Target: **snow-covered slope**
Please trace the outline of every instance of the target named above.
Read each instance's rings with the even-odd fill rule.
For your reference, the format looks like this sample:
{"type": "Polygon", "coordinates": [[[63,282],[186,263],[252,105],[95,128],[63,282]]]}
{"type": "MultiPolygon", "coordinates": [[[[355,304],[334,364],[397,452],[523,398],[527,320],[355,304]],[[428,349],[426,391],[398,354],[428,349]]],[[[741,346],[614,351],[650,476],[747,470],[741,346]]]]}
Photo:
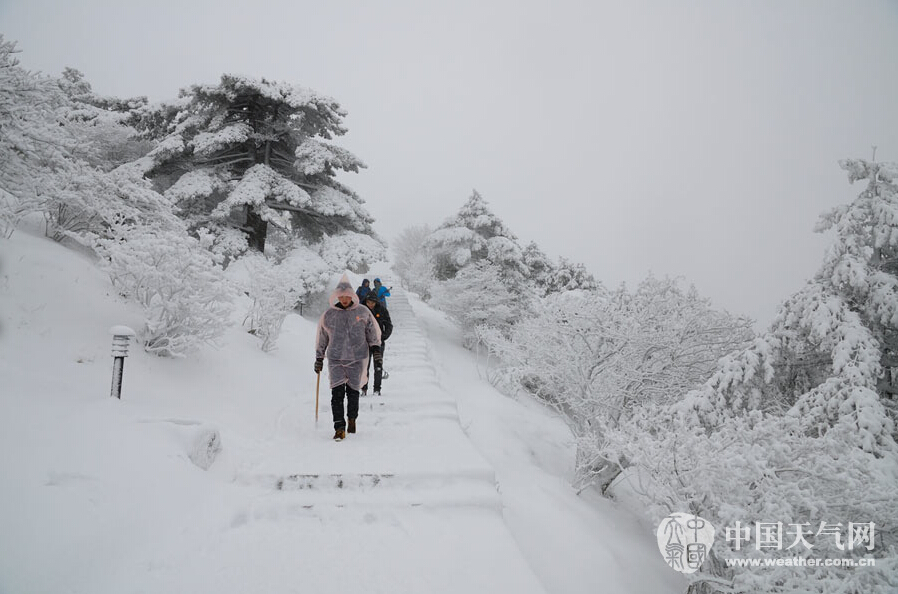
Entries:
{"type": "Polygon", "coordinates": [[[337,589],[356,592],[682,592],[684,581],[664,564],[650,534],[627,513],[608,501],[575,494],[568,484],[573,448],[564,424],[536,404],[505,398],[478,377],[472,355],[458,346],[455,329],[436,312],[397,289],[389,302],[396,329],[386,352],[384,396],[362,398],[358,433],[339,443],[333,443],[326,376],[320,389],[319,420],[315,422],[314,320],[290,315],[274,353],[262,353],[255,338],[234,327],[219,349],[208,348],[184,360],[158,359],[134,347],[125,364],[122,401],[109,398],[112,367],[110,325],[140,326],[140,310],[116,296],[105,276],[87,259],[45,239],[17,231],[11,240],[0,240],[0,515],[0,592],[215,592],[307,592],[337,589]],[[213,435],[222,447],[207,471],[201,467],[213,435]]]}

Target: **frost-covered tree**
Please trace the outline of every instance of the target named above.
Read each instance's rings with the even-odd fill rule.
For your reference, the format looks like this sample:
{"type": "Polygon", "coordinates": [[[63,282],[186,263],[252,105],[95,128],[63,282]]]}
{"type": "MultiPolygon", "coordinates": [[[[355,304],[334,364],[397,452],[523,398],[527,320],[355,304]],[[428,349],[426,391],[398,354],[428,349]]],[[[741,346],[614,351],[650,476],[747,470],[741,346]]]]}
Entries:
{"type": "Polygon", "coordinates": [[[520,294],[503,279],[501,268],[484,260],[480,260],[461,269],[454,278],[440,283],[435,287],[432,303],[445,312],[460,325],[464,332],[465,347],[472,347],[479,332],[483,332],[485,328],[491,328],[503,335],[517,322],[521,319],[527,304],[520,302],[520,294]]]}
{"type": "Polygon", "coordinates": [[[17,64],[15,44],[0,37],[0,187],[1,214],[7,234],[11,233],[19,219],[29,213],[41,213],[47,221],[47,235],[57,240],[70,239],[89,245],[115,221],[137,218],[143,212],[164,215],[170,209],[161,196],[151,191],[140,178],[126,171],[108,172],[117,164],[103,156],[124,152],[132,132],[121,119],[96,106],[83,102],[90,87],[76,71],[68,70],[62,80],[27,72],[17,64]]]}
{"type": "Polygon", "coordinates": [[[454,278],[463,267],[483,260],[499,268],[502,278],[507,281],[521,282],[528,272],[523,262],[523,252],[517,242],[517,238],[489,208],[486,202],[475,189],[471,196],[454,217],[448,220],[433,232],[424,245],[432,251],[434,259],[434,273],[437,279],[444,280],[454,278]]]}
{"type": "MultiPolygon", "coordinates": [[[[898,242],[898,165],[852,160],[841,162],[851,181],[867,181],[858,198],[823,215],[817,231],[835,230],[835,240],[817,273],[805,287],[784,302],[768,331],[742,350],[722,359],[710,379],[679,402],[640,409],[609,438],[610,447],[629,460],[647,486],[641,493],[659,519],[671,511],[689,510],[720,526],[774,521],[805,524],[814,532],[822,521],[847,527],[851,522],[876,522],[876,534],[869,546],[847,548],[819,533],[811,537],[815,557],[877,556],[876,568],[863,571],[838,567],[819,568],[809,582],[806,568],[775,566],[763,572],[725,566],[723,559],[737,555],[724,543],[715,544],[710,561],[694,577],[693,592],[758,591],[783,593],[872,592],[885,594],[898,588],[898,553],[893,544],[898,536],[898,511],[893,494],[898,491],[898,454],[893,377],[895,328],[898,323],[898,296],[895,264],[898,242]]],[[[753,556],[792,556],[792,550],[750,552],[753,556]]]]}
{"type": "Polygon", "coordinates": [[[648,277],[632,293],[623,286],[612,292],[579,290],[556,293],[533,303],[534,311],[514,326],[507,340],[492,336],[487,344],[506,366],[498,374],[508,386],[521,388],[556,407],[567,420],[577,441],[577,481],[580,487],[596,483],[603,491],[628,463],[606,450],[606,433],[640,405],[649,402],[672,402],[707,379],[714,372],[718,358],[745,345],[751,337],[750,321],[717,310],[692,287],[684,289],[678,280],[648,277]]]}
{"type": "Polygon", "coordinates": [[[15,42],[7,41],[0,34],[0,198],[3,206],[0,210],[5,234],[11,234],[21,216],[30,212],[39,211],[46,196],[54,192],[54,184],[47,174],[68,169],[73,164],[72,151],[77,147],[77,138],[72,134],[64,113],[68,101],[53,79],[21,68],[16,55],[18,51],[15,42]]]}
{"type": "Polygon", "coordinates": [[[138,112],[148,104],[145,97],[122,99],[97,94],[81,72],[73,68],[65,68],[57,83],[70,102],[66,115],[67,119],[79,127],[79,136],[87,140],[76,147],[76,155],[94,166],[106,171],[143,156],[152,148],[151,143],[137,137],[137,131],[130,125],[138,120],[138,112]]]}
{"type": "Polygon", "coordinates": [[[561,256],[558,264],[553,266],[547,273],[544,286],[547,293],[556,293],[575,290],[595,290],[599,288],[599,284],[591,273],[588,272],[583,264],[572,262],[561,256]]]}
{"type": "Polygon", "coordinates": [[[52,191],[48,191],[39,204],[47,223],[47,235],[57,241],[68,239],[86,246],[92,246],[97,239],[110,237],[110,227],[123,222],[160,223],[170,224],[172,215],[170,206],[161,195],[151,189],[147,182],[125,169],[117,169],[107,173],[82,161],[72,163],[64,169],[46,173],[47,179],[52,182],[52,191]]]}
{"type": "Polygon", "coordinates": [[[393,242],[393,270],[397,275],[405,288],[420,295],[424,299],[430,299],[435,281],[433,273],[434,264],[432,255],[426,245],[426,241],[432,231],[428,225],[405,228],[393,242]]]}
{"type": "MultiPolygon", "coordinates": [[[[215,234],[217,251],[230,258],[249,248],[263,252],[275,234],[285,252],[296,245],[311,246],[326,238],[349,232],[373,237],[372,220],[359,196],[336,180],[339,171],[355,172],[365,166],[356,156],[328,141],[347,132],[343,124],[345,112],[335,100],[303,87],[225,74],[218,85],[195,85],[181,92],[179,100],[147,110],[141,122],[148,136],[159,141],[156,149],[136,164],[177,207],[193,231],[202,227],[215,234]]],[[[357,257],[352,269],[365,268],[357,257]]]]}
{"type": "Polygon", "coordinates": [[[555,266],[551,260],[539,247],[535,242],[530,242],[522,251],[522,261],[528,271],[528,277],[529,281],[539,288],[543,296],[547,295],[549,284],[555,270],[555,266]]]}

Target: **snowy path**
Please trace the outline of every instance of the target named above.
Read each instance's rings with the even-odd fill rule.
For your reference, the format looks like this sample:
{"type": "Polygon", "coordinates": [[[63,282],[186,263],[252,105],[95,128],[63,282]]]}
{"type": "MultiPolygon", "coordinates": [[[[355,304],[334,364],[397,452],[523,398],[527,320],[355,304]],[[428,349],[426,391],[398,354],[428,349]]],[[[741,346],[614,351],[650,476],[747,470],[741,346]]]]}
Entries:
{"type": "Polygon", "coordinates": [[[310,411],[311,395],[279,416],[276,433],[270,441],[245,450],[236,467],[235,481],[254,495],[243,508],[235,511],[231,527],[207,554],[210,559],[234,557],[234,547],[246,562],[243,569],[220,573],[215,592],[243,592],[268,575],[278,583],[301,582],[296,591],[310,591],[336,584],[344,591],[404,593],[514,592],[520,594],[545,591],[521,554],[504,521],[494,469],[475,449],[460,426],[456,403],[441,387],[429,356],[427,344],[404,294],[391,297],[390,310],[397,329],[388,344],[386,365],[391,377],[384,381],[384,395],[362,397],[358,422],[359,432],[340,443],[333,443],[327,377],[322,378],[318,424],[312,432],[303,411],[310,411]],[[272,538],[280,542],[283,558],[270,559],[272,538]]]}
{"type": "Polygon", "coordinates": [[[347,591],[405,593],[505,593],[682,592],[684,583],[664,565],[652,539],[627,512],[600,498],[575,495],[567,468],[572,457],[569,430],[537,405],[510,400],[479,379],[471,353],[461,348],[457,330],[437,313],[419,303],[420,319],[402,291],[395,291],[389,307],[396,327],[387,349],[384,395],[361,398],[358,433],[339,443],[333,443],[328,392],[321,390],[318,427],[307,422],[311,393],[278,415],[275,433],[268,442],[244,449],[234,479],[254,496],[234,512],[230,528],[208,553],[210,559],[245,558],[244,569],[220,572],[216,592],[244,591],[266,576],[282,584],[290,581],[325,588],[336,582],[347,591]],[[273,539],[285,557],[270,559],[273,539]]]}

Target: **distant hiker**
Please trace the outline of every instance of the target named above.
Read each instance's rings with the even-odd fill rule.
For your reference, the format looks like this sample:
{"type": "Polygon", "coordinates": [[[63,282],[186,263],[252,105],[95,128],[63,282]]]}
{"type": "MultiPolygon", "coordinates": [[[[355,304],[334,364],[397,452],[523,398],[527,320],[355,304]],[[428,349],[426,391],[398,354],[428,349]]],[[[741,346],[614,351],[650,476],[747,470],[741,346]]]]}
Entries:
{"type": "MultiPolygon", "coordinates": [[[[387,339],[391,336],[393,327],[388,310],[379,303],[373,291],[367,295],[364,303],[374,316],[381,332],[381,342],[380,351],[381,363],[380,367],[375,361],[373,390],[373,394],[380,395],[383,375],[383,356],[387,339]]],[[[368,387],[367,381],[362,387],[362,395],[366,395],[368,387]]],[[[370,369],[370,360],[369,362],[369,371],[370,369]]]]}
{"type": "Polygon", "coordinates": [[[320,373],[323,368],[323,358],[327,355],[332,397],[331,401],[335,432],[334,439],[339,441],[345,438],[347,426],[344,416],[343,400],[345,395],[347,401],[348,433],[355,433],[360,389],[362,385],[367,383],[367,373],[369,354],[374,358],[375,370],[382,368],[381,335],[379,324],[369,309],[360,305],[348,277],[344,274],[330,298],[330,306],[321,316],[317,330],[315,372],[320,373]]]}
{"type": "Polygon", "coordinates": [[[380,278],[374,278],[374,288],[372,289],[377,297],[378,302],[385,308],[387,307],[386,297],[391,296],[390,289],[382,285],[380,278]]]}
{"type": "Polygon", "coordinates": [[[362,283],[356,291],[359,301],[359,303],[364,303],[365,298],[368,293],[372,291],[369,285],[369,280],[367,279],[363,279],[362,283]]]}

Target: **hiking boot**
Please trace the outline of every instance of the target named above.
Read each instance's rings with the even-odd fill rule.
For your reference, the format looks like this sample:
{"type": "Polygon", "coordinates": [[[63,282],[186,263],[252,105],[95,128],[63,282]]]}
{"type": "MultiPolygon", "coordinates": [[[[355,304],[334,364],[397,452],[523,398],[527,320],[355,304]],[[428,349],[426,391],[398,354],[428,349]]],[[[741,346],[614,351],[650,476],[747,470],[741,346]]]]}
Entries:
{"type": "Polygon", "coordinates": [[[379,389],[375,389],[373,393],[376,395],[380,396],[381,394],[381,390],[379,389]]]}
{"type": "Polygon", "coordinates": [[[348,422],[347,432],[350,433],[356,433],[356,420],[354,419],[349,419],[348,422]]]}
{"type": "Polygon", "coordinates": [[[340,441],[344,439],[345,439],[346,435],[345,430],[341,428],[342,429],[337,429],[335,430],[335,434],[333,439],[336,441],[340,441]]]}

